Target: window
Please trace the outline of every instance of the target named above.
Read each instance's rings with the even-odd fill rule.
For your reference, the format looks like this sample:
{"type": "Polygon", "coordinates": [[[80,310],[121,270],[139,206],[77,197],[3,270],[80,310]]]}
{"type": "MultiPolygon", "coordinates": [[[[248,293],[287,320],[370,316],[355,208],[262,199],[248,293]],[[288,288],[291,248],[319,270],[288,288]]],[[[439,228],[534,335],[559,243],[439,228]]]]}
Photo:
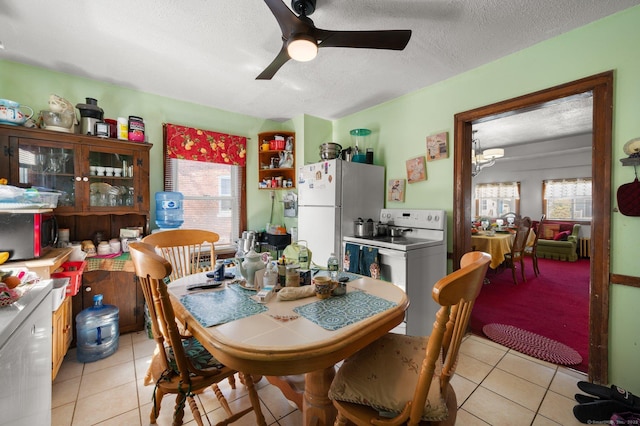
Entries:
{"type": "Polygon", "coordinates": [[[215,232],[220,235],[219,245],[234,244],[239,237],[240,223],[240,218],[244,213],[241,208],[241,198],[244,175],[243,167],[179,159],[168,159],[169,166],[165,181],[165,187],[167,191],[178,191],[184,195],[184,221],[183,228],[190,229],[203,229],[215,232]]]}
{"type": "Polygon", "coordinates": [[[504,183],[493,183],[477,184],[475,188],[476,209],[475,216],[493,218],[499,217],[509,212],[514,212],[519,213],[520,186],[520,182],[506,182],[504,183]]]}
{"type": "Polygon", "coordinates": [[[578,178],[576,179],[548,180],[543,181],[544,212],[548,219],[565,220],[591,220],[592,216],[592,178],[578,178]]]}
{"type": "Polygon", "coordinates": [[[216,246],[233,245],[246,225],[246,195],[243,189],[245,185],[245,168],[246,138],[165,123],[164,153],[165,152],[164,187],[166,191],[177,191],[183,194],[184,223],[182,227],[186,229],[201,229],[216,232],[221,237],[216,246]]]}

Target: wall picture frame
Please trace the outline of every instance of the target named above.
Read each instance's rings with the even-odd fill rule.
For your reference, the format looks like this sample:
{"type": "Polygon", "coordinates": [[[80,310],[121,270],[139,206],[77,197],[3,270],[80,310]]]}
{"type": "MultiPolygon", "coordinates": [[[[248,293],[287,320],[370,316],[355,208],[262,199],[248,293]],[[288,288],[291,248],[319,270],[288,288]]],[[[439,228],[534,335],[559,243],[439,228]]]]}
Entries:
{"type": "Polygon", "coordinates": [[[405,192],[405,179],[389,179],[387,189],[387,201],[394,202],[404,202],[405,192]]]}
{"type": "Polygon", "coordinates": [[[407,180],[409,184],[421,181],[425,181],[427,179],[426,160],[425,156],[420,156],[407,160],[406,162],[407,180]]]}
{"type": "Polygon", "coordinates": [[[437,134],[431,135],[426,137],[427,156],[426,154],[427,161],[434,161],[442,159],[448,158],[448,132],[442,132],[437,134]]]}

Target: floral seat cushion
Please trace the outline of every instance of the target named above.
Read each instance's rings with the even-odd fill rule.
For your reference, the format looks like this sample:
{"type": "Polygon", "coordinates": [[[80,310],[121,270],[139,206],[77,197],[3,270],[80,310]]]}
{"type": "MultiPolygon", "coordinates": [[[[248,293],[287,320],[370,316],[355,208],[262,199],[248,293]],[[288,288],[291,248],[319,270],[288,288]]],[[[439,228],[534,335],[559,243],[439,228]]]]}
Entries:
{"type": "MultiPolygon", "coordinates": [[[[206,350],[198,340],[192,337],[183,340],[182,343],[186,356],[194,367],[199,370],[220,369],[225,366],[217,360],[210,352],[206,350]]],[[[165,348],[170,367],[173,371],[178,372],[178,370],[173,351],[171,347],[167,347],[165,348]]]]}
{"type": "MultiPolygon", "coordinates": [[[[422,363],[425,357],[428,337],[407,336],[389,333],[354,355],[346,359],[336,374],[330,389],[329,398],[369,406],[379,411],[382,416],[392,417],[400,413],[408,401],[412,400],[422,363]]],[[[439,379],[441,367],[440,356],[434,374],[425,405],[422,419],[428,421],[443,421],[448,415],[446,404],[440,392],[439,379]]]]}

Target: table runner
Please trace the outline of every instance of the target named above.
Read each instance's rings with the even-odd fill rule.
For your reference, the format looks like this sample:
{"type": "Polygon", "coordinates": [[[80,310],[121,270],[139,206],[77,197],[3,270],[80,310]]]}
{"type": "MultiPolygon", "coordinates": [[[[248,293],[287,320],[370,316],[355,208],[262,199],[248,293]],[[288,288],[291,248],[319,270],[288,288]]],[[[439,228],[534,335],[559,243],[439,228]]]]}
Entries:
{"type": "Polygon", "coordinates": [[[191,314],[205,327],[209,327],[222,324],[260,313],[266,311],[267,307],[252,300],[250,296],[255,294],[255,291],[246,290],[242,288],[237,284],[232,284],[221,290],[191,294],[181,297],[180,301],[191,314]]]}
{"type": "Polygon", "coordinates": [[[87,272],[99,270],[114,271],[135,272],[135,270],[129,252],[125,252],[118,256],[110,258],[86,257],[87,265],[84,271],[87,272]]]}
{"type": "Polygon", "coordinates": [[[362,291],[354,291],[342,296],[325,299],[294,308],[295,312],[327,330],[333,331],[375,315],[396,306],[396,303],[369,294],[362,291]]]}

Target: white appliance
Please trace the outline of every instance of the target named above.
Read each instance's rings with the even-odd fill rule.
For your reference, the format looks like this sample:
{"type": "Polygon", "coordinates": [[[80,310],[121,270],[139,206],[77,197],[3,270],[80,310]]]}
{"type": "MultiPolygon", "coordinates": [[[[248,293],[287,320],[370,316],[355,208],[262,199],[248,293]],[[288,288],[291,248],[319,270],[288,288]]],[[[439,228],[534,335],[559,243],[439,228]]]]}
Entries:
{"type": "Polygon", "coordinates": [[[19,300],[8,306],[0,307],[0,384],[0,425],[51,425],[52,328],[52,280],[42,280],[37,283],[28,285],[23,288],[24,293],[19,300]]]}
{"type": "Polygon", "coordinates": [[[347,236],[343,238],[344,242],[354,243],[364,247],[372,247],[378,250],[381,276],[383,280],[391,282],[403,289],[409,297],[410,303],[406,317],[406,334],[417,336],[430,335],[439,306],[432,298],[432,289],[435,283],[446,275],[447,263],[446,240],[447,242],[446,215],[445,210],[420,210],[382,209],[380,213],[380,222],[388,224],[389,228],[405,229],[404,235],[399,237],[381,236],[366,238],[347,236]]]}
{"type": "Polygon", "coordinates": [[[312,254],[312,262],[318,265],[326,266],[330,254],[334,252],[338,259],[342,259],[342,236],[354,234],[354,220],[360,219],[377,218],[384,205],[385,188],[384,179],[384,167],[380,166],[333,159],[303,166],[298,169],[298,239],[307,241],[312,254]]]}

